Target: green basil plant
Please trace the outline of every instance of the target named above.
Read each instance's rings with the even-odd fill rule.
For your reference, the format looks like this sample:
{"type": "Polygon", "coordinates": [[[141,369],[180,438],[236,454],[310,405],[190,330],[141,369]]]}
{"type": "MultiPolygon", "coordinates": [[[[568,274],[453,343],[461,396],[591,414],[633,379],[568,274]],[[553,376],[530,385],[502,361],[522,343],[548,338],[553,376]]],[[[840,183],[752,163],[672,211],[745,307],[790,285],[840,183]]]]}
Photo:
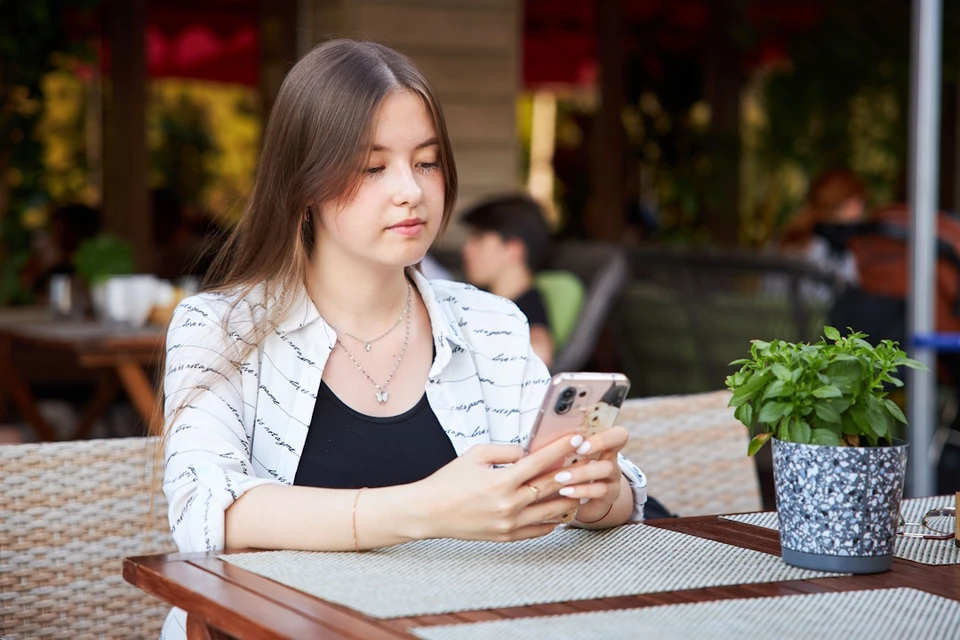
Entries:
{"type": "Polygon", "coordinates": [[[875,446],[892,444],[894,421],[906,423],[906,418],[898,405],[887,396],[889,387],[903,387],[903,382],[894,375],[900,367],[927,370],[922,364],[909,358],[896,341],[884,340],[875,347],[865,340],[867,335],[851,331],[843,338],[836,328],[828,326],[823,329],[826,339],[814,344],[753,340],[749,358],[734,361],[730,366],[741,366],[740,370],[726,378],[726,385],[734,393],[729,405],[736,408],[735,417],[749,428],[752,438],[748,446],[748,455],[753,455],[772,437],[795,443],[840,446],[875,446]]]}

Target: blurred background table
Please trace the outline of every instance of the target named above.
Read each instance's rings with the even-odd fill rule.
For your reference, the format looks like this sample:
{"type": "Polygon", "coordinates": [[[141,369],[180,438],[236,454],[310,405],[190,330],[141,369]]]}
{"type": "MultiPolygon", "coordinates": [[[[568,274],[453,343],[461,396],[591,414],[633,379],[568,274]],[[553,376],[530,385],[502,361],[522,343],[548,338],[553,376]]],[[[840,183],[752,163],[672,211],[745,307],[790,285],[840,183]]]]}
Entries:
{"type": "Polygon", "coordinates": [[[96,322],[55,319],[43,308],[5,310],[0,317],[0,389],[13,403],[41,440],[48,441],[58,439],[57,431],[40,412],[29,375],[24,375],[24,369],[42,372],[48,367],[57,367],[64,357],[94,378],[94,390],[68,439],[80,439],[88,436],[92,426],[105,412],[123,388],[145,425],[150,423],[158,405],[151,370],[161,362],[164,332],[162,327],[150,325],[142,328],[108,326],[96,322]]]}

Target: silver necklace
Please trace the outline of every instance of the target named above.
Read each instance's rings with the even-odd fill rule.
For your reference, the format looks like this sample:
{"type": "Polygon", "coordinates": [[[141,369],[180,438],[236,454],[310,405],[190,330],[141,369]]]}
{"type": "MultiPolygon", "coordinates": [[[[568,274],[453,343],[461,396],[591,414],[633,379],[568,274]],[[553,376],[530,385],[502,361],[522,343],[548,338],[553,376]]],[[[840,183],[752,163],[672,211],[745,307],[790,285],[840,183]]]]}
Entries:
{"type": "Polygon", "coordinates": [[[412,300],[412,287],[409,281],[407,281],[408,289],[405,307],[395,323],[388,330],[377,337],[370,340],[365,340],[356,336],[329,323],[328,324],[336,333],[345,335],[359,342],[363,343],[365,352],[371,351],[371,345],[385,337],[394,331],[408,313],[410,309],[412,300]]]}
{"type": "Polygon", "coordinates": [[[385,381],[382,385],[373,380],[338,337],[337,342],[351,361],[358,369],[376,388],[376,399],[379,404],[384,404],[388,401],[389,395],[387,388],[389,384],[401,363],[409,343],[411,319],[409,314],[407,314],[406,321],[406,330],[405,339],[396,362],[392,370],[385,381]]]}

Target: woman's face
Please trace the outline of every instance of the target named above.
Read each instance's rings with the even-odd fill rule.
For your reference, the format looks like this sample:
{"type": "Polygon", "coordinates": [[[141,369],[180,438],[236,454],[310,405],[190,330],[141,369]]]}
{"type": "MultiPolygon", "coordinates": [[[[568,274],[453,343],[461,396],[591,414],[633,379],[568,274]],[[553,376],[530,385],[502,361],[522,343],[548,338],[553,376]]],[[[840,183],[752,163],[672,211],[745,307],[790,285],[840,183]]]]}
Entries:
{"type": "Polygon", "coordinates": [[[382,104],[375,125],[374,144],[363,170],[360,185],[352,198],[347,197],[322,205],[317,225],[317,250],[327,259],[356,261],[384,267],[404,267],[415,264],[422,259],[439,231],[444,207],[444,175],[440,165],[438,138],[433,122],[421,98],[410,91],[399,91],[389,95],[382,104]]]}

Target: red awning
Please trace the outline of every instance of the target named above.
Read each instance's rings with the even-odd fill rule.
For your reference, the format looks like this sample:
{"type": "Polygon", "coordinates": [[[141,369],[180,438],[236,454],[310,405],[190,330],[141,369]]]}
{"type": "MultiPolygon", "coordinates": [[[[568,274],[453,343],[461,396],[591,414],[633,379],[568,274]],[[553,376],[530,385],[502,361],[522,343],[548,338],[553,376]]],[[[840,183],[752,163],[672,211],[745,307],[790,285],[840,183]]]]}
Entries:
{"type": "MultiPolygon", "coordinates": [[[[260,61],[257,5],[249,2],[226,3],[220,7],[191,8],[178,4],[169,5],[152,2],[148,4],[145,38],[148,75],[153,78],[172,77],[251,85],[259,84],[260,61]]],[[[104,43],[101,57],[102,67],[105,73],[109,72],[110,64],[109,43],[104,43]]]]}
{"type": "MultiPolygon", "coordinates": [[[[528,88],[555,85],[590,85],[596,79],[596,22],[597,0],[524,0],[523,83],[528,88]]],[[[645,68],[659,69],[656,52],[695,52],[703,43],[716,18],[717,3],[706,0],[623,0],[627,35],[625,46],[627,53],[643,50],[645,68]]],[[[753,50],[746,53],[744,62],[751,67],[762,66],[786,58],[786,42],[793,34],[809,29],[818,22],[822,13],[820,2],[812,0],[754,0],[747,9],[747,23],[760,34],[760,40],[753,50]]]]}

